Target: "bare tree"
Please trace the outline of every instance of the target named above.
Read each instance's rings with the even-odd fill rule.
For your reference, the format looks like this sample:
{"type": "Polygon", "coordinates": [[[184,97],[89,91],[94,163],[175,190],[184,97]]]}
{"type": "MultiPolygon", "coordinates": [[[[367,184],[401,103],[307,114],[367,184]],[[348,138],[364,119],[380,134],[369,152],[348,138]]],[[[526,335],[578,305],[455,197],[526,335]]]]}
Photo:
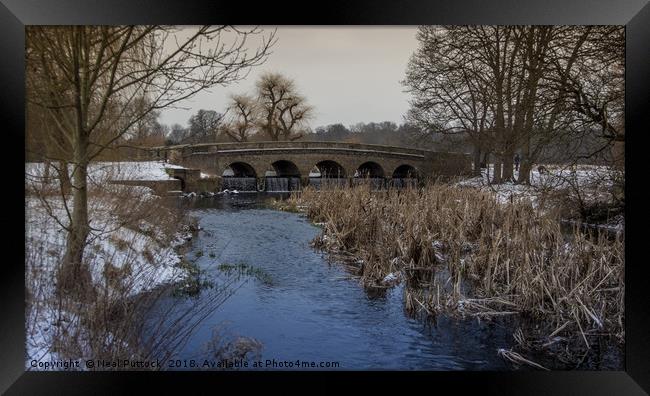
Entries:
{"type": "Polygon", "coordinates": [[[489,151],[488,145],[490,141],[487,136],[491,132],[493,119],[491,112],[488,88],[482,65],[459,45],[459,36],[456,32],[434,26],[423,26],[418,31],[417,36],[420,46],[411,59],[407,68],[406,79],[402,82],[413,96],[410,109],[405,119],[429,134],[441,133],[446,134],[466,134],[474,147],[474,173],[480,175],[481,155],[489,151]]]}
{"type": "Polygon", "coordinates": [[[573,150],[577,144],[568,144],[590,132],[594,123],[601,125],[605,134],[613,140],[622,140],[622,135],[614,125],[622,126],[622,29],[614,27],[519,26],[451,26],[447,27],[420,27],[418,35],[420,46],[410,61],[405,82],[413,96],[407,119],[430,132],[467,133],[475,147],[475,163],[485,149],[493,152],[496,158],[493,182],[513,181],[513,159],[515,151],[521,153],[522,161],[518,182],[529,183],[532,165],[553,143],[564,142],[573,150]]]}
{"type": "Polygon", "coordinates": [[[246,142],[248,138],[255,126],[259,112],[258,104],[256,103],[255,99],[248,95],[243,94],[239,95],[232,95],[227,109],[228,119],[222,127],[222,131],[232,139],[238,142],[246,142]]]}
{"type": "Polygon", "coordinates": [[[194,143],[216,141],[217,134],[221,125],[224,115],[213,110],[205,110],[201,109],[194,115],[189,118],[189,143],[194,143]]]}
{"type": "Polygon", "coordinates": [[[285,140],[296,140],[304,136],[305,131],[306,133],[305,122],[311,117],[312,111],[312,107],[306,104],[306,99],[302,96],[295,94],[289,97],[278,106],[278,118],[281,134],[285,140]]]}
{"type": "Polygon", "coordinates": [[[287,140],[296,140],[303,136],[303,128],[312,115],[313,108],[306,103],[306,99],[297,92],[294,81],[278,73],[265,73],[256,83],[257,98],[260,114],[258,123],[260,130],[272,140],[276,141],[282,139],[287,140]]]}
{"type": "Polygon", "coordinates": [[[580,40],[580,45],[570,57],[557,57],[553,63],[555,77],[552,81],[567,99],[569,108],[577,113],[582,121],[597,127],[600,131],[598,137],[602,138],[605,144],[587,156],[593,156],[604,150],[611,149],[614,163],[622,167],[624,156],[625,127],[624,120],[624,102],[625,32],[623,28],[618,26],[609,26],[595,27],[584,27],[585,31],[580,40]]]}
{"type": "Polygon", "coordinates": [[[273,34],[269,37],[263,37],[252,55],[247,48],[247,39],[262,32],[257,28],[245,30],[226,26],[203,26],[191,31],[181,32],[174,27],[146,26],[65,26],[59,27],[31,26],[26,28],[28,99],[32,104],[46,109],[49,118],[72,153],[72,209],[69,213],[69,223],[65,226],[68,236],[65,255],[57,282],[59,292],[71,292],[81,296],[92,296],[90,272],[83,262],[83,252],[89,234],[92,230],[88,217],[87,190],[87,165],[105,149],[112,146],[136,124],[153,112],[173,105],[209,87],[228,84],[242,78],[250,68],[263,62],[273,41],[273,34]],[[143,106],[133,106],[142,97],[148,98],[143,106]]]}
{"type": "MultiPolygon", "coordinates": [[[[121,140],[138,141],[143,140],[151,134],[160,115],[160,112],[154,110],[148,112],[145,116],[136,121],[128,131],[123,135],[121,140]]],[[[142,111],[151,106],[147,97],[142,96],[134,99],[131,106],[136,107],[138,111],[142,111]]]]}
{"type": "Polygon", "coordinates": [[[176,123],[171,125],[169,133],[167,139],[168,143],[172,144],[176,144],[181,142],[186,137],[188,132],[186,128],[184,128],[181,124],[176,123]]]}

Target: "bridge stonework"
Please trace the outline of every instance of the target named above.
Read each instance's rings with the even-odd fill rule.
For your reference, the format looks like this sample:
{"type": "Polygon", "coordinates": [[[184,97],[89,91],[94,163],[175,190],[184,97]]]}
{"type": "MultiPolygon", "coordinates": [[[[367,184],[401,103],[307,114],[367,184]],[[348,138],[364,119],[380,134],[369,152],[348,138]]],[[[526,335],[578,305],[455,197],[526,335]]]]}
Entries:
{"type": "MultiPolygon", "coordinates": [[[[353,177],[355,173],[364,163],[371,162],[380,166],[384,178],[391,178],[396,169],[405,165],[415,169],[419,179],[430,179],[468,174],[471,170],[471,158],[468,154],[440,152],[399,147],[337,142],[250,142],[246,143],[212,143],[164,147],[157,150],[159,157],[167,158],[171,162],[192,169],[198,170],[216,181],[216,188],[220,187],[221,178],[225,170],[235,163],[240,163],[253,169],[257,179],[264,178],[267,171],[275,170],[280,175],[287,171],[278,164],[286,165],[288,161],[293,173],[297,170],[304,186],[308,183],[310,171],[318,164],[324,161],[338,164],[347,178],[353,177]]],[[[193,179],[189,184],[196,184],[193,179]]],[[[376,172],[380,172],[375,165],[376,172]]]]}

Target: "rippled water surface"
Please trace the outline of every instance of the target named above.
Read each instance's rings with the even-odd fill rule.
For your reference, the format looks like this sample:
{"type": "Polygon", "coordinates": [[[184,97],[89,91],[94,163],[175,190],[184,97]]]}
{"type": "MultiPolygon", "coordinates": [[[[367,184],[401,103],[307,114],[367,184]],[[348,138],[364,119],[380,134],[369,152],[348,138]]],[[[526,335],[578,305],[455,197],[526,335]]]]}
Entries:
{"type": "MultiPolygon", "coordinates": [[[[262,276],[251,276],[242,280],[243,284],[225,303],[208,316],[192,334],[178,359],[201,357],[215,327],[226,329],[228,334],[254,338],[262,343],[261,359],[339,362],[339,369],[503,370],[509,368],[497,354],[497,348],[509,348],[512,330],[497,323],[478,323],[474,320],[460,322],[442,318],[433,324],[410,318],[404,313],[402,287],[393,288],[384,297],[370,297],[358,283],[338,264],[328,261],[326,255],[311,248],[309,243],[321,230],[299,214],[276,211],[266,208],[258,196],[242,194],[238,196],[202,200],[194,205],[193,214],[198,218],[201,229],[188,255],[196,259],[206,278],[219,279],[222,274],[223,264],[243,264],[262,276]]],[[[191,305],[210,297],[210,293],[201,293],[195,297],[172,297],[176,303],[191,305]]]]}

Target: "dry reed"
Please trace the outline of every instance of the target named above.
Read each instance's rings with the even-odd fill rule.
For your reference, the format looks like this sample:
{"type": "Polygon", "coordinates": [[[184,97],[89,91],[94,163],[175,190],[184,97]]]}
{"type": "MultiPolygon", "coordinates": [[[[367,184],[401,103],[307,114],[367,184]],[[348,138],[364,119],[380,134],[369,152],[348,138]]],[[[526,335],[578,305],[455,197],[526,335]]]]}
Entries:
{"type": "MultiPolygon", "coordinates": [[[[314,223],[323,223],[323,233],[313,244],[330,252],[351,256],[350,262],[362,263],[357,268],[365,286],[382,287],[389,274],[402,274],[407,282],[405,302],[407,310],[423,310],[431,315],[442,312],[487,318],[515,314],[531,319],[540,325],[526,330],[528,338],[535,341],[530,344],[543,349],[568,350],[589,349],[593,337],[604,335],[614,336],[620,342],[624,342],[624,240],[619,234],[615,238],[581,232],[577,227],[570,232],[562,231],[558,214],[536,211],[527,200],[514,200],[506,204],[500,203],[488,192],[442,184],[433,184],[421,189],[372,191],[366,186],[345,189],[333,188],[325,192],[307,189],[290,197],[286,205],[292,208],[301,208],[314,223]]],[[[577,352],[564,354],[567,362],[576,356],[577,352]]]]}

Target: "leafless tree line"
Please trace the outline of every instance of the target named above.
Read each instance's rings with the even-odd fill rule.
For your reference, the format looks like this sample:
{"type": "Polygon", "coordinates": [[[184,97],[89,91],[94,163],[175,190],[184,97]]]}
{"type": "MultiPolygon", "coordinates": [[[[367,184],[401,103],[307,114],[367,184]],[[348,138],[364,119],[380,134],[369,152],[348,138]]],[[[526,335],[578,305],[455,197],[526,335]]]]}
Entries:
{"type": "Polygon", "coordinates": [[[255,135],[265,139],[274,141],[283,140],[296,140],[304,136],[308,131],[307,121],[313,116],[313,107],[308,104],[306,98],[298,92],[295,82],[289,78],[279,73],[265,73],[256,81],[255,91],[251,94],[247,93],[235,94],[230,95],[228,104],[223,114],[210,110],[201,110],[194,116],[190,120],[188,129],[183,131],[180,125],[172,127],[176,134],[171,140],[176,143],[182,142],[215,141],[221,138],[238,142],[245,142],[255,135]],[[197,125],[203,119],[211,122],[197,125]]]}
{"type": "MultiPolygon", "coordinates": [[[[530,183],[531,167],[553,143],[579,141],[588,135],[603,143],[588,153],[573,153],[575,159],[609,153],[614,159],[614,163],[622,166],[624,138],[624,28],[616,26],[422,26],[418,31],[419,47],[410,60],[403,83],[412,95],[411,106],[406,119],[429,133],[466,134],[474,147],[475,172],[480,175],[480,164],[487,153],[495,157],[494,183],[513,180],[513,160],[515,152],[521,155],[521,167],[517,182],[530,183]]],[[[566,144],[567,149],[575,150],[580,144],[566,144]]]]}

